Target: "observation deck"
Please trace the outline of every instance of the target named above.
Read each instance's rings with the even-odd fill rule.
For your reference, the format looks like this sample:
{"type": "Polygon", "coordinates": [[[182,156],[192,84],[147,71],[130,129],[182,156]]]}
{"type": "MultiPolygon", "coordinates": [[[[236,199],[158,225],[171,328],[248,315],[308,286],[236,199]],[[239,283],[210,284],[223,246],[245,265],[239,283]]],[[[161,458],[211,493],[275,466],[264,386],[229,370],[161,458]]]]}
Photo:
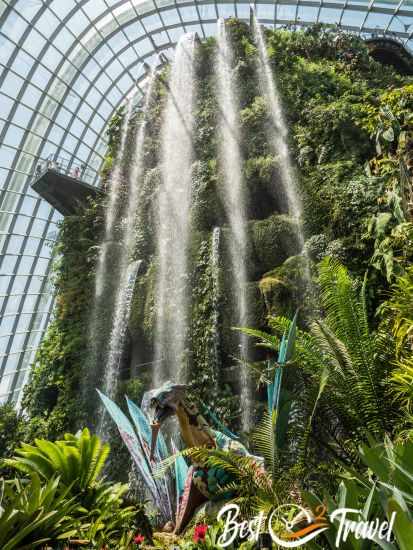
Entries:
{"type": "Polygon", "coordinates": [[[54,157],[39,161],[32,177],[31,187],[35,191],[45,200],[64,216],[75,214],[79,209],[88,205],[88,201],[90,197],[95,198],[103,194],[102,190],[86,182],[86,180],[92,180],[95,174],[90,168],[83,164],[79,165],[71,163],[67,160],[60,157],[54,157]]]}

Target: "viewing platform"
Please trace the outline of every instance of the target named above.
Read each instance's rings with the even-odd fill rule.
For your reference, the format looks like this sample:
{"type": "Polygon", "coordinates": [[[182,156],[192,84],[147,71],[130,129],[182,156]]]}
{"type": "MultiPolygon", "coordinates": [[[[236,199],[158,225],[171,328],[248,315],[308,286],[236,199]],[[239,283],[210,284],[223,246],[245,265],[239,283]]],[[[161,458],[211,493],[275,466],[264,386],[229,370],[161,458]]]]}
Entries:
{"type": "Polygon", "coordinates": [[[82,163],[82,165],[72,164],[68,160],[58,157],[39,160],[32,178],[31,187],[36,192],[64,216],[75,214],[80,207],[87,207],[89,197],[96,198],[104,193],[102,190],[86,182],[86,180],[92,181],[95,175],[95,172],[82,163]]]}

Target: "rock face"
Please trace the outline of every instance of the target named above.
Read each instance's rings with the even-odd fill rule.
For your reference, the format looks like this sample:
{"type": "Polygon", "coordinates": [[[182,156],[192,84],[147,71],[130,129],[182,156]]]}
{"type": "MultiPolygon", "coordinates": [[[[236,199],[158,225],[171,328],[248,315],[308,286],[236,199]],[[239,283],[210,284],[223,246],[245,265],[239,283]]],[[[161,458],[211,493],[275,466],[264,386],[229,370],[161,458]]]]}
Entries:
{"type": "MultiPolygon", "coordinates": [[[[236,392],[239,364],[239,333],[233,329],[237,324],[237,297],[234,290],[233,259],[230,252],[234,237],[225,203],[223,159],[218,146],[218,115],[214,63],[217,46],[211,41],[199,46],[197,51],[194,159],[192,167],[192,205],[190,213],[191,228],[188,255],[188,275],[191,292],[189,299],[189,326],[185,356],[180,359],[191,384],[201,392],[207,387],[216,387],[209,403],[226,416],[235,414],[236,392]]],[[[281,294],[272,287],[271,297],[267,285],[262,284],[263,276],[284,265],[287,259],[300,253],[297,221],[288,215],[286,197],[281,193],[280,173],[277,159],[269,153],[268,138],[269,120],[265,100],[261,95],[256,70],[256,57],[249,55],[241,46],[243,39],[250,38],[249,29],[237,21],[228,25],[236,56],[234,60],[239,87],[242,160],[242,185],[246,201],[245,208],[247,241],[244,291],[248,305],[248,327],[264,328],[268,312],[287,311],[290,306],[276,307],[275,294],[286,300],[299,295],[301,287],[292,288],[296,281],[287,281],[287,273],[284,269],[283,282],[290,290],[290,294],[281,294]]],[[[159,139],[168,74],[165,70],[157,80],[150,128],[145,146],[148,165],[144,181],[135,183],[141,185],[141,197],[136,226],[136,257],[143,260],[141,274],[136,284],[129,325],[129,364],[124,366],[130,377],[145,374],[150,379],[154,356],[159,265],[156,236],[161,221],[156,210],[158,192],[162,184],[159,139]]],[[[178,312],[172,309],[165,313],[168,323],[174,324],[178,312]]],[[[256,356],[252,344],[249,353],[251,360],[256,356]]],[[[170,279],[171,286],[180,283],[170,279]]]]}
{"type": "MultiPolygon", "coordinates": [[[[412,85],[406,78],[372,59],[364,42],[355,36],[314,27],[303,31],[267,30],[265,34],[270,65],[276,75],[289,129],[289,148],[297,177],[297,185],[302,205],[306,255],[314,264],[327,255],[336,257],[360,277],[371,268],[376,274],[373,292],[378,296],[383,290],[385,271],[394,267],[384,246],[390,244],[399,254],[400,242],[397,231],[401,209],[412,206],[411,194],[398,200],[389,174],[402,160],[410,182],[413,163],[411,140],[412,85]],[[389,221],[380,236],[371,231],[383,212],[389,221]],[[392,132],[379,130],[386,127],[388,110],[398,119],[392,132]],[[376,249],[375,263],[370,260],[376,249]]],[[[241,404],[236,391],[240,354],[236,312],[237,298],[234,294],[234,274],[229,252],[232,235],[223,197],[225,155],[219,155],[218,121],[221,116],[216,97],[216,42],[210,38],[197,46],[194,73],[196,96],[194,117],[189,244],[187,253],[188,325],[181,365],[190,383],[228,423],[239,416],[241,404]]],[[[282,193],[280,160],[269,145],[268,135],[278,130],[269,117],[267,104],[257,77],[257,49],[250,28],[238,20],[228,20],[227,28],[234,51],[233,75],[238,82],[241,162],[247,237],[245,291],[249,314],[246,325],[267,330],[267,314],[291,315],[299,305],[301,323],[310,309],[311,291],[304,282],[304,264],[297,235],[297,221],[289,216],[286,200],[282,193]]],[[[54,318],[40,347],[23,405],[32,419],[33,434],[55,437],[89,423],[93,413],[87,409],[96,384],[83,389],[88,369],[89,321],[96,265],[106,207],[101,199],[79,215],[65,218],[58,246],[59,263],[55,265],[57,298],[54,318]],[[78,406],[78,395],[86,395],[85,405],[78,406]]],[[[143,261],[135,286],[121,371],[120,394],[126,392],[136,400],[151,382],[154,363],[159,266],[156,235],[161,222],[157,206],[162,179],[161,135],[170,68],[164,67],[155,79],[143,151],[144,177],[134,182],[131,177],[136,140],[136,129],[143,116],[139,111],[132,113],[122,172],[119,207],[116,214],[115,235],[122,234],[130,186],[139,187],[139,198],[132,238],[136,244],[130,259],[143,261]]],[[[119,146],[123,112],[119,111],[109,124],[109,149],[102,174],[108,183],[119,146]]],[[[110,318],[109,313],[101,322],[102,342],[108,341],[110,318]]],[[[173,306],[164,315],[172,326],[179,313],[173,306]]],[[[251,341],[250,358],[259,358],[251,341]]],[[[167,276],[168,285],[180,284],[167,276]]]]}
{"type": "MultiPolygon", "coordinates": [[[[179,360],[181,376],[202,394],[208,389],[210,405],[227,418],[237,416],[240,407],[236,397],[240,375],[240,359],[260,359],[251,343],[246,357],[241,357],[240,332],[233,329],[239,324],[239,293],[243,293],[248,305],[247,326],[264,329],[267,314],[291,315],[298,305],[302,306],[307,290],[305,280],[305,261],[301,255],[298,221],[289,215],[286,196],[283,192],[281,159],[274,155],[269,137],[278,130],[273,127],[267,101],[263,94],[257,69],[258,59],[250,29],[236,20],[226,24],[234,53],[233,68],[241,110],[239,116],[240,132],[241,194],[245,199],[243,215],[246,220],[245,280],[236,291],[234,264],[234,230],[226,199],[225,149],[220,142],[219,122],[220,118],[216,65],[217,45],[212,40],[198,46],[196,54],[195,83],[195,112],[190,219],[190,230],[185,281],[177,281],[172,275],[162,282],[173,294],[178,284],[190,289],[187,306],[188,328],[184,336],[185,348],[179,360]]],[[[136,222],[136,240],[135,259],[142,259],[142,270],[136,284],[129,325],[129,349],[123,371],[127,377],[142,376],[153,380],[153,370],[171,362],[169,356],[159,357],[156,351],[157,312],[160,266],[159,251],[156,244],[162,220],[157,209],[159,194],[166,172],[160,139],[168,89],[169,69],[165,69],[157,78],[145,144],[146,171],[143,181],[129,183],[140,186],[141,193],[136,222]]],[[[299,155],[291,154],[295,164],[307,168],[321,156],[313,148],[304,144],[299,155]]],[[[174,326],[182,312],[171,302],[163,315],[164,326],[174,326]]],[[[130,135],[127,148],[132,151],[133,139],[130,135]]],[[[238,203],[231,208],[243,208],[238,203]]]]}
{"type": "Polygon", "coordinates": [[[292,314],[295,308],[300,307],[300,300],[305,294],[308,284],[305,276],[306,270],[306,259],[302,256],[289,256],[282,264],[263,275],[259,282],[259,288],[264,299],[266,310],[269,314],[287,316],[292,314]]]}

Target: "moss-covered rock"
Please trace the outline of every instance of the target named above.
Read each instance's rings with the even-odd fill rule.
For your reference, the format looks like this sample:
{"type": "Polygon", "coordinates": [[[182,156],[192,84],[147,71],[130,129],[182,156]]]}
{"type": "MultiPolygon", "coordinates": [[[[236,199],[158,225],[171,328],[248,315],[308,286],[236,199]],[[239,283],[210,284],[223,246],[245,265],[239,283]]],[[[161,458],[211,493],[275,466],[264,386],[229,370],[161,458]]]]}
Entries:
{"type": "Polygon", "coordinates": [[[300,250],[299,227],[297,221],[290,216],[275,214],[264,220],[255,221],[250,223],[250,240],[252,244],[252,256],[250,260],[258,276],[270,270],[275,266],[281,265],[289,256],[297,254],[300,250]]]}
{"type": "Polygon", "coordinates": [[[219,191],[219,187],[216,160],[212,159],[207,162],[200,161],[194,164],[193,169],[193,187],[192,191],[193,195],[193,205],[191,210],[192,226],[202,231],[211,231],[214,227],[223,225],[225,218],[224,209],[219,191]]]}
{"type": "Polygon", "coordinates": [[[282,190],[281,179],[277,159],[271,155],[250,158],[246,160],[244,169],[246,190],[247,190],[248,202],[247,213],[249,219],[257,220],[266,218],[276,212],[284,213],[288,211],[287,200],[282,190]]]}
{"type": "Polygon", "coordinates": [[[308,275],[308,260],[303,256],[296,255],[289,258],[281,265],[266,273],[260,280],[258,286],[264,300],[266,310],[268,314],[290,316],[294,313],[295,309],[303,305],[303,298],[308,289],[309,284],[308,275]]]}

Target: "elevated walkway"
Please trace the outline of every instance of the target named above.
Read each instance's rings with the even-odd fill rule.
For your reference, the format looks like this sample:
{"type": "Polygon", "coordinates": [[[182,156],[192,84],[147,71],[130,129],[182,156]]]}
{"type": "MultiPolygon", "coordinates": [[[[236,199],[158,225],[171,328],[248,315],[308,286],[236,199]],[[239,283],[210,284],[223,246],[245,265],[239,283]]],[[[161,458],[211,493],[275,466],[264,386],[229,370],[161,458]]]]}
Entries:
{"type": "Polygon", "coordinates": [[[40,160],[32,177],[31,187],[36,192],[64,216],[75,214],[79,209],[88,205],[88,198],[97,198],[103,194],[102,190],[89,184],[84,180],[88,179],[92,182],[93,172],[89,168],[84,165],[69,165],[69,161],[59,158],[40,160]]]}

